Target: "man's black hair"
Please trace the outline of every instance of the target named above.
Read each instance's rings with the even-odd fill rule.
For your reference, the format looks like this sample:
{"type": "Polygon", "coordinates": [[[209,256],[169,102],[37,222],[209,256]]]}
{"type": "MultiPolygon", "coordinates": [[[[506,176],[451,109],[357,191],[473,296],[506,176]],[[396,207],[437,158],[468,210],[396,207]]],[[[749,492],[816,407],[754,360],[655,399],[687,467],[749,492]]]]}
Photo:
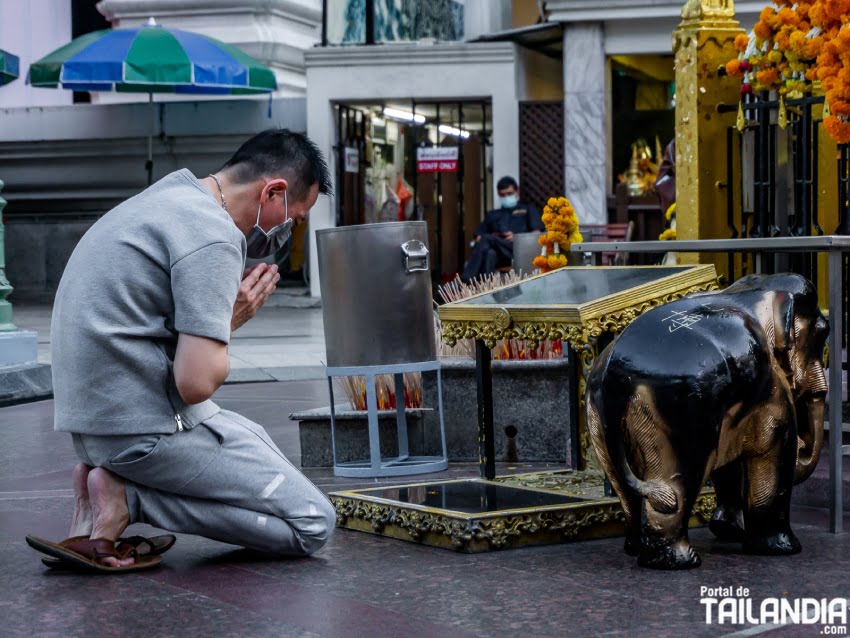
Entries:
{"type": "Polygon", "coordinates": [[[283,178],[288,181],[291,196],[296,200],[303,198],[311,186],[318,183],[320,193],[328,195],[332,194],[332,185],[327,164],[317,146],[305,135],[285,129],[268,129],[245,141],[222,169],[231,169],[236,180],[243,183],[265,178],[283,178]]]}
{"type": "Polygon", "coordinates": [[[498,180],[497,185],[497,191],[503,190],[511,187],[518,191],[518,186],[517,182],[513,177],[509,176],[504,176],[498,180]]]}

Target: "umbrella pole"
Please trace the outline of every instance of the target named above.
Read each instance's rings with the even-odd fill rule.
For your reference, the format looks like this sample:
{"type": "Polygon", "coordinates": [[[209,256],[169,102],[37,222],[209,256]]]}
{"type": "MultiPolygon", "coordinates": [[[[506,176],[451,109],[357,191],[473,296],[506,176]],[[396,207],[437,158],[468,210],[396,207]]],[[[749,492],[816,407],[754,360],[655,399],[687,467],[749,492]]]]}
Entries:
{"type": "Polygon", "coordinates": [[[153,94],[149,92],[149,106],[151,117],[151,129],[148,137],[147,160],[145,165],[147,172],[147,183],[149,187],[152,183],[153,169],[152,142],[156,124],[155,111],[153,99],[153,94]]]}

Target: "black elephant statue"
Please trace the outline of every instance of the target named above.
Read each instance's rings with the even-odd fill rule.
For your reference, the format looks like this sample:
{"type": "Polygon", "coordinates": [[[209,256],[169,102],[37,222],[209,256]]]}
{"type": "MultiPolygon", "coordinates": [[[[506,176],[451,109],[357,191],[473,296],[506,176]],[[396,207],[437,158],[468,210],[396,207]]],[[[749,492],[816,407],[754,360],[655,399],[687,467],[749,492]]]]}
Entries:
{"type": "Polygon", "coordinates": [[[710,476],[718,503],[708,526],[719,539],[742,542],[746,553],[769,555],[795,554],[802,548],[790,527],[789,515],[792,486],[808,478],[817,464],[823,439],[826,386],[822,358],[829,327],[818,306],[816,289],[806,278],[793,274],[746,276],[722,291],[697,294],[657,307],[637,318],[604,350],[593,365],[587,384],[587,427],[598,458],[624,509],[627,524],[625,549],[641,566],[660,569],[685,569],[700,566],[701,560],[688,541],[688,522],[698,495],[710,476]]]}

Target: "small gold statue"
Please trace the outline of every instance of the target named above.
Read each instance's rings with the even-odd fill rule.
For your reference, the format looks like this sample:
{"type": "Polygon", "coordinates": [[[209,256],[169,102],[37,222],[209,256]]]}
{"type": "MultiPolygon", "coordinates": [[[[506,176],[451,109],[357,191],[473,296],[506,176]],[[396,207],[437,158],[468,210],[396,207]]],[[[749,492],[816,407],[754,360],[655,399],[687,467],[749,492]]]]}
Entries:
{"type": "Polygon", "coordinates": [[[658,173],[658,165],[652,161],[652,152],[645,139],[638,139],[632,145],[632,155],[628,170],[619,176],[619,182],[627,185],[629,195],[634,197],[652,192],[658,173]]]}

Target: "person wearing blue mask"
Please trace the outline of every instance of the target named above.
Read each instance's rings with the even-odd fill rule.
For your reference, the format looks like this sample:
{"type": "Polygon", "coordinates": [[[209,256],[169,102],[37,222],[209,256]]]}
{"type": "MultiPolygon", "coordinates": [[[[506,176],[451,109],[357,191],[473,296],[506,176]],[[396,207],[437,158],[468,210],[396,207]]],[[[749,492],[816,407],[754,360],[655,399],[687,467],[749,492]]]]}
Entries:
{"type": "Polygon", "coordinates": [[[267,300],[280,277],[276,266],[262,263],[245,270],[245,257],[263,259],[283,247],[294,225],[303,224],[319,195],[332,192],[328,167],[316,145],[303,135],[286,130],[267,130],[246,141],[221,169],[201,179],[185,169],[175,171],[101,217],[79,241],[63,274],[54,303],[52,355],[56,430],[70,433],[80,461],[72,475],[76,506],[68,539],[58,543],[30,535],[26,542],[45,555],[47,565],[104,574],[158,566],[161,554],[174,543],[174,536],[120,538],[129,523],[146,523],[169,531],[195,534],[275,555],[310,555],[324,545],[335,527],[336,515],[330,500],[288,461],[261,426],[237,414],[219,408],[211,399],[229,373],[228,344],[232,333],[250,319],[267,300]]]}
{"type": "Polygon", "coordinates": [[[460,276],[463,283],[468,283],[475,277],[496,272],[499,267],[510,266],[513,258],[513,234],[535,231],[543,231],[544,227],[539,210],[532,204],[520,204],[518,184],[513,177],[505,176],[496,183],[500,207],[487,213],[475,232],[473,250],[460,276]]]}

